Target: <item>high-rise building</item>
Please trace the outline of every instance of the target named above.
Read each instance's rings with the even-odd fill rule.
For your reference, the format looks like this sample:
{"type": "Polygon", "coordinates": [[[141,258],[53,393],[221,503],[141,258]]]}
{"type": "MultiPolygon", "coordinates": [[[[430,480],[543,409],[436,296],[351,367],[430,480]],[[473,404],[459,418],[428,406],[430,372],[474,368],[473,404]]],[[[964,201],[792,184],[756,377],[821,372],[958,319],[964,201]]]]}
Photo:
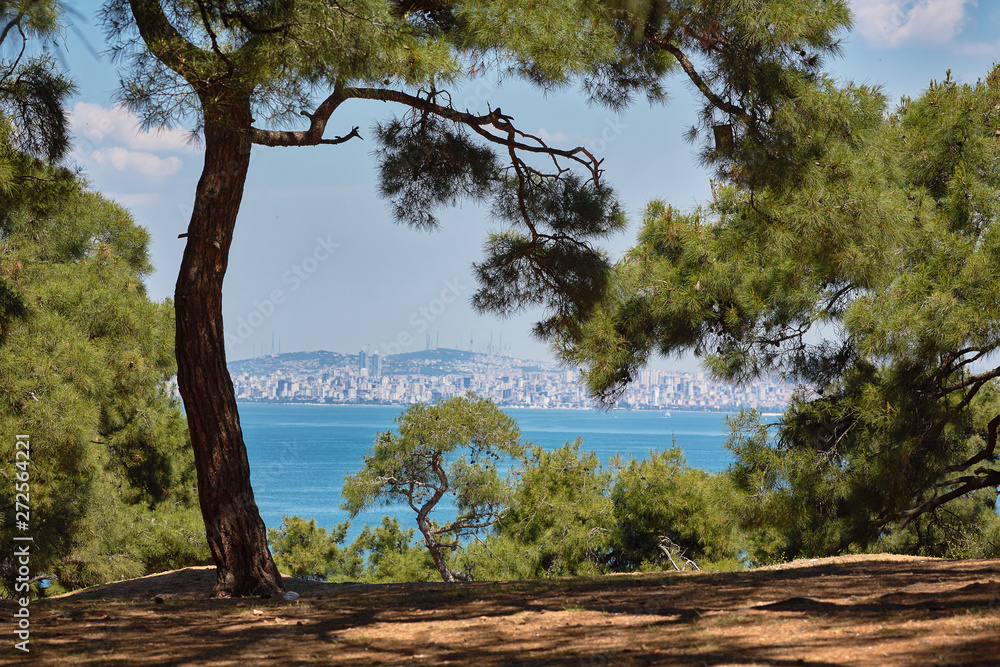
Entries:
{"type": "Polygon", "coordinates": [[[382,357],[378,353],[374,353],[371,358],[371,375],[375,377],[382,377],[382,357]]]}
{"type": "Polygon", "coordinates": [[[359,353],[358,370],[361,371],[368,368],[368,356],[366,351],[363,348],[359,353]]]}

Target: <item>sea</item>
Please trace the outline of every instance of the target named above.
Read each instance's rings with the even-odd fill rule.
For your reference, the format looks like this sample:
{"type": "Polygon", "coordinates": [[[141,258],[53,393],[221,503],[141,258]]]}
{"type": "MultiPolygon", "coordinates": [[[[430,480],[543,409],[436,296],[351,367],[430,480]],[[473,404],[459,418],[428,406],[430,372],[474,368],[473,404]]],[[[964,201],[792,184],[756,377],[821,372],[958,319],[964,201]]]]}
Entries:
{"type": "MultiPolygon", "coordinates": [[[[405,409],[399,406],[367,406],[242,403],[238,406],[251,469],[251,481],[261,515],[268,528],[280,528],[284,516],[298,515],[328,529],[350,518],[340,507],[344,477],[361,469],[378,433],[396,428],[395,420],[405,409]]],[[[724,447],[730,414],[718,412],[557,410],[553,409],[505,409],[518,423],[524,440],[550,450],[582,437],[582,449],[596,452],[604,464],[613,456],[644,458],[653,450],[661,450],[676,446],[682,450],[689,466],[715,472],[726,469],[733,458],[724,447]]],[[[380,524],[383,515],[395,516],[404,528],[415,527],[413,512],[405,504],[376,507],[352,519],[346,542],[350,542],[366,524],[380,524]]],[[[442,504],[438,520],[450,518],[455,508],[442,504]]]]}

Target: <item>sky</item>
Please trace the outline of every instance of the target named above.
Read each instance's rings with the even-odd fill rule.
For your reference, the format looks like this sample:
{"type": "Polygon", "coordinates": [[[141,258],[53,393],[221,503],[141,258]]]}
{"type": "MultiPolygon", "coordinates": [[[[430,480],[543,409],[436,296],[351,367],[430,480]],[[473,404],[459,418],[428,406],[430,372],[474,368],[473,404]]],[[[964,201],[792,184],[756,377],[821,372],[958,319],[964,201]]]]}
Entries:
{"type": "MultiPolygon", "coordinates": [[[[442,347],[482,350],[490,342],[521,358],[553,360],[547,345],[531,337],[530,328],[541,312],[525,312],[505,319],[476,313],[468,303],[476,287],[470,264],[480,259],[487,234],[496,228],[487,210],[468,202],[441,212],[441,229],[428,233],[397,225],[377,190],[371,126],[402,111],[377,102],[351,101],[338,111],[326,134],[342,136],[358,125],[364,139],[340,145],[299,148],[255,147],[223,292],[227,358],[234,361],[279,348],[283,352],[321,350],[355,353],[363,348],[388,354],[423,350],[427,342],[442,347]]],[[[115,104],[118,76],[97,23],[98,0],[71,0],[63,54],[79,89],[69,108],[76,146],[70,160],[95,189],[126,207],[151,234],[151,257],[156,270],[147,279],[148,293],[157,300],[171,296],[185,241],[176,237],[186,230],[203,156],[185,129],[142,131],[133,115],[115,104]]],[[[646,202],[660,198],[681,209],[691,209],[709,198],[709,176],[696,162],[697,147],[683,141],[684,132],[694,124],[698,104],[685,80],[678,76],[668,81],[669,103],[652,107],[640,100],[622,115],[592,105],[574,88],[546,95],[523,84],[477,82],[453,95],[456,105],[473,111],[500,106],[522,128],[563,146],[585,146],[604,159],[605,177],[615,188],[629,215],[629,231],[606,244],[613,256],[619,256],[634,242],[646,202]]],[[[1000,59],[1000,1],[980,0],[853,0],[854,29],[843,38],[843,56],[827,62],[827,70],[839,79],[881,86],[890,101],[921,94],[931,79],[944,79],[947,69],[958,82],[976,82],[1000,59]]],[[[695,358],[654,360],[651,367],[689,371],[698,367],[695,358]]]]}

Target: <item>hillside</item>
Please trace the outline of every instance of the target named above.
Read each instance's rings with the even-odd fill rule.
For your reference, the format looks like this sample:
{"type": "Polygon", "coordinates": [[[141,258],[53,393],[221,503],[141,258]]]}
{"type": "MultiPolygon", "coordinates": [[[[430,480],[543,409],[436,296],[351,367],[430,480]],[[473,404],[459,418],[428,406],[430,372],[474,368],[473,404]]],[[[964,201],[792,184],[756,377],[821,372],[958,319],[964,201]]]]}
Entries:
{"type": "MultiPolygon", "coordinates": [[[[441,348],[433,350],[400,353],[382,358],[383,373],[403,375],[435,375],[480,373],[498,369],[519,370],[523,372],[556,371],[558,367],[554,364],[458,350],[441,348]]],[[[358,354],[348,354],[326,351],[314,351],[277,354],[229,362],[227,366],[232,374],[248,373],[258,375],[267,375],[280,370],[289,373],[319,373],[331,369],[357,368],[358,354]]]]}
{"type": "MultiPolygon", "coordinates": [[[[320,583],[286,579],[286,588],[301,594],[294,603],[276,599],[208,600],[215,572],[210,568],[189,569],[105,585],[31,605],[31,652],[24,664],[101,665],[412,665],[416,664],[491,665],[811,665],[815,666],[996,665],[997,632],[1000,627],[1000,561],[952,561],[891,556],[860,556],[800,562],[742,573],[663,573],[505,583],[366,585],[320,583]]],[[[0,612],[9,618],[14,608],[5,601],[0,612]]]]}
{"type": "Polygon", "coordinates": [[[334,368],[345,367],[352,363],[356,364],[357,356],[327,351],[315,351],[311,352],[294,352],[262,356],[250,359],[231,361],[226,364],[231,374],[247,373],[264,375],[273,373],[280,370],[302,372],[319,372],[327,368],[334,368]]]}

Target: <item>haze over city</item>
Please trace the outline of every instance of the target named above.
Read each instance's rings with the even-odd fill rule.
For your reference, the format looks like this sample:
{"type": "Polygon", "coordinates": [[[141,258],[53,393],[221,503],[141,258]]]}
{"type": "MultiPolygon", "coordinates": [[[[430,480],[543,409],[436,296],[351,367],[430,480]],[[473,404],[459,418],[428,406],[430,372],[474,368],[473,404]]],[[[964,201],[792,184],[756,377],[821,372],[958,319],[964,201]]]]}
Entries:
{"type": "MultiPolygon", "coordinates": [[[[490,399],[503,408],[540,408],[589,409],[598,406],[575,371],[550,364],[520,359],[491,350],[481,353],[429,346],[425,351],[396,354],[388,357],[363,350],[356,354],[343,354],[327,351],[268,355],[229,363],[237,399],[246,402],[395,405],[431,402],[472,394],[490,399]]],[[[634,382],[616,403],[616,407],[646,410],[736,411],[749,408],[781,411],[787,406],[797,387],[768,376],[742,386],[713,381],[702,372],[686,373],[648,369],[639,372],[634,382]]]]}

